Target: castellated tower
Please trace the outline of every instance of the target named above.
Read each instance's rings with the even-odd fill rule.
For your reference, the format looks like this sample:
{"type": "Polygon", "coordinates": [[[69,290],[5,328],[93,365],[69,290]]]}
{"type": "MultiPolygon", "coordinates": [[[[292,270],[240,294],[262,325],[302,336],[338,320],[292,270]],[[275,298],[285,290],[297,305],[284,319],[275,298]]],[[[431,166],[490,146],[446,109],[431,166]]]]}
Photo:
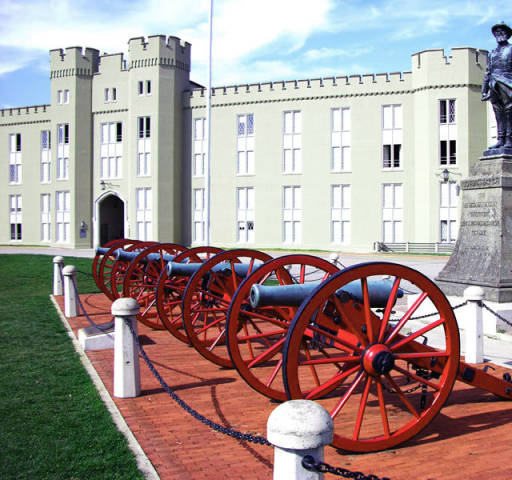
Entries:
{"type": "MultiPolygon", "coordinates": [[[[140,37],[129,39],[129,56],[127,67],[129,72],[128,87],[128,97],[130,114],[129,123],[129,151],[139,155],[145,149],[150,148],[151,170],[150,175],[133,177],[134,184],[130,190],[130,196],[133,200],[132,204],[136,203],[133,192],[138,188],[151,188],[154,193],[152,205],[153,222],[151,238],[171,242],[180,242],[183,238],[181,213],[182,177],[183,112],[182,99],[183,91],[189,89],[190,57],[191,47],[189,43],[182,43],[178,37],[160,35],[154,35],[147,38],[140,37]],[[142,146],[139,132],[140,118],[149,119],[151,132],[151,145],[142,146]]],[[[129,221],[133,231],[133,221],[129,221]]]]}
{"type": "Polygon", "coordinates": [[[99,53],[96,49],[77,47],[70,48],[50,50],[50,81],[52,112],[51,121],[52,143],[52,162],[56,167],[56,189],[60,192],[71,192],[65,201],[63,195],[55,201],[69,202],[65,209],[69,211],[70,218],[65,220],[70,224],[69,238],[67,238],[68,232],[60,232],[61,240],[77,247],[91,247],[91,230],[90,226],[91,212],[92,130],[92,117],[91,104],[93,75],[97,72],[99,53]]]}

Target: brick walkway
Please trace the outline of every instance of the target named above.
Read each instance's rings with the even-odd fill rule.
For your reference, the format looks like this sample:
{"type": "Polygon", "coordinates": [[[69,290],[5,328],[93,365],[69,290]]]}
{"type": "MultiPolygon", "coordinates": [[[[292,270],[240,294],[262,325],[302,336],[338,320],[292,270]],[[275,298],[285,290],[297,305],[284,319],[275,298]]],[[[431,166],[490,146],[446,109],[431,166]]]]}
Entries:
{"type": "MultiPolygon", "coordinates": [[[[325,460],[332,465],[396,480],[512,479],[512,403],[499,399],[493,395],[457,382],[449,399],[438,416],[427,429],[399,448],[372,454],[346,454],[327,447],[325,460]]],[[[211,430],[190,416],[177,405],[162,388],[141,358],[142,395],[135,399],[120,399],[113,397],[113,349],[86,353],[138,441],[163,480],[197,480],[208,479],[267,480],[272,478],[272,464],[273,450],[269,447],[238,441],[211,430]]],[[[176,340],[167,331],[154,331],[139,325],[139,332],[143,346],[164,379],[184,401],[207,417],[220,424],[246,432],[266,436],[267,415],[277,406],[255,392],[232,370],[220,368],[204,359],[193,349],[176,340]]],[[[110,320],[110,302],[102,295],[82,295],[85,308],[99,324],[110,320]]],[[[69,318],[69,324],[74,331],[89,324],[84,317],[69,318]]],[[[494,373],[501,376],[503,369],[498,367],[494,373]]],[[[62,297],[56,297],[62,309],[62,297]]]]}

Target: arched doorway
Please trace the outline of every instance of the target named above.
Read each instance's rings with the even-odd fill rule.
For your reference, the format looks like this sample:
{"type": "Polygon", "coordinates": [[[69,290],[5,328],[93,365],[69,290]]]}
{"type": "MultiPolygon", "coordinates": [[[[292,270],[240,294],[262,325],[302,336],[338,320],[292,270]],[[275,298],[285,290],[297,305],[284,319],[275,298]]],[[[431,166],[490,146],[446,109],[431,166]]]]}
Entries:
{"type": "Polygon", "coordinates": [[[124,238],[124,202],[118,197],[114,195],[110,195],[102,199],[99,205],[99,220],[100,246],[112,240],[124,238]]]}

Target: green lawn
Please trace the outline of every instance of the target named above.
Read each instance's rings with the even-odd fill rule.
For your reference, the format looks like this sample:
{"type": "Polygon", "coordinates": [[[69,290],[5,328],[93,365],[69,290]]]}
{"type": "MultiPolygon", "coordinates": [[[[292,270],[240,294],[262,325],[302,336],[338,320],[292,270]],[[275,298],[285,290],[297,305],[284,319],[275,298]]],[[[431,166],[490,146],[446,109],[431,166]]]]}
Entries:
{"type": "MultiPolygon", "coordinates": [[[[52,287],[53,257],[43,255],[0,255],[0,479],[143,479],[143,475],[137,470],[134,456],[128,448],[125,438],[116,428],[84,368],[49,298],[52,287]]],[[[66,257],[65,264],[74,264],[80,271],[91,272],[92,259],[66,257]]],[[[80,292],[97,291],[92,277],[78,274],[80,292]]]]}

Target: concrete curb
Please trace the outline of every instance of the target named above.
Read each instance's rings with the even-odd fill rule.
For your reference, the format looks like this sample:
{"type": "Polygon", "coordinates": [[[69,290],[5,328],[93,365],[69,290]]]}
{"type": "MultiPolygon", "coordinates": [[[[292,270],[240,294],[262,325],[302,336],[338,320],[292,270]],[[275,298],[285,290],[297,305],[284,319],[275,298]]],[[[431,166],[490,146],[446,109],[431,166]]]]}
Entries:
{"type": "Polygon", "coordinates": [[[112,398],[100,378],[78,341],[73,331],[67,321],[53,295],[50,295],[50,299],[67,331],[68,335],[72,341],[75,350],[78,354],[82,364],[89,375],[107,409],[119,431],[124,435],[128,442],[128,446],[135,456],[138,469],[142,472],[146,479],[151,480],[159,480],[160,478],[157,472],[143,450],[125,421],[112,398]]]}

